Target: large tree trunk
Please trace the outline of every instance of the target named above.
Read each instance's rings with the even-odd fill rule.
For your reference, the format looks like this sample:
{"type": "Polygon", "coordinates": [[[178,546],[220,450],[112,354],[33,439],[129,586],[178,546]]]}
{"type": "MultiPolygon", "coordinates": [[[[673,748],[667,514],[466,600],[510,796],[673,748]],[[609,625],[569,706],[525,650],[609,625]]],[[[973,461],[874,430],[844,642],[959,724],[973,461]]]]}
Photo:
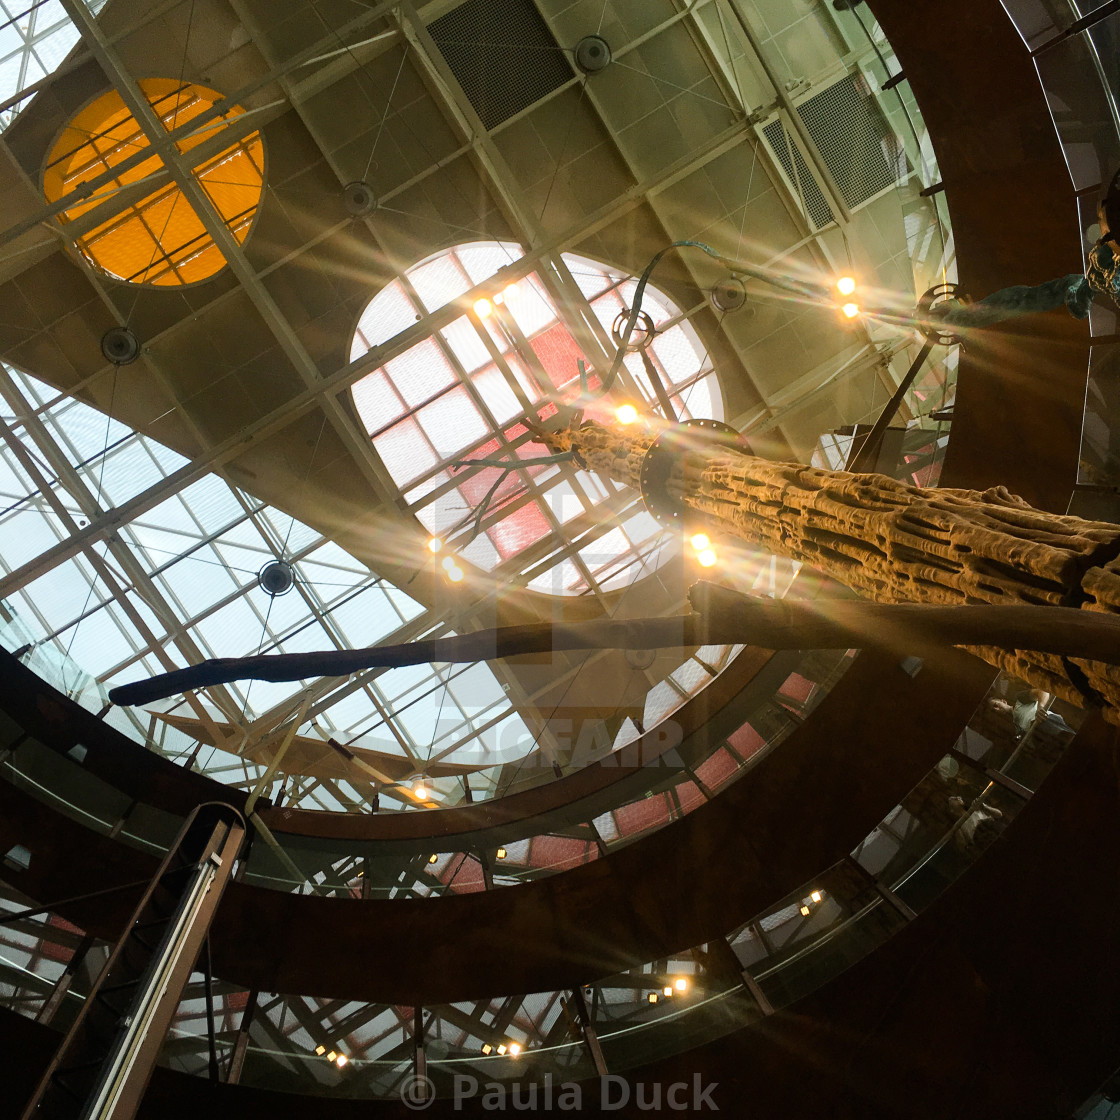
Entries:
{"type": "MultiPolygon", "coordinates": [[[[811,566],[874,601],[965,605],[983,603],[1074,607],[1120,615],[1120,526],[1039,512],[1002,488],[983,491],[914,488],[882,475],[824,471],[794,463],[770,462],[695,434],[678,443],[666,486],[667,494],[692,514],[690,524],[747,541],[811,566]]],[[[1026,650],[1009,651],[980,646],[973,650],[990,662],[1070,700],[1106,705],[1114,722],[1120,719],[1120,669],[1102,663],[1026,650]]],[[[556,451],[572,450],[587,468],[639,489],[642,462],[658,433],[633,427],[586,424],[548,436],[556,451]]],[[[1053,623],[1042,609],[1037,620],[1041,632],[1053,623]]]]}

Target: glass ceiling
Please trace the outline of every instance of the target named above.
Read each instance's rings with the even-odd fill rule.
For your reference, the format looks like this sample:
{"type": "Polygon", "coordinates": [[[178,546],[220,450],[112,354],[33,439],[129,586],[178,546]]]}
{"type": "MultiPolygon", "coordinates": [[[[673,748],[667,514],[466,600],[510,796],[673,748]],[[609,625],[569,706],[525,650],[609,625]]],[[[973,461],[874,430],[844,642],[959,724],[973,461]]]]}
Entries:
{"type": "MultiPolygon", "coordinates": [[[[56,680],[65,691],[80,691],[88,706],[99,710],[107,686],[210,657],[362,646],[419,635],[406,629],[424,615],[420,604],[367,569],[336,544],[214,475],[208,475],[121,527],[115,541],[65,561],[11,595],[2,603],[10,645],[33,645],[41,658],[53,659],[56,680]],[[257,585],[258,570],[281,555],[293,564],[296,580],[293,592],[273,599],[257,585]]],[[[3,410],[9,435],[0,452],[0,566],[6,572],[34,558],[85,524],[84,507],[46,462],[25,418],[35,415],[99,508],[114,508],[189,462],[182,456],[33,378],[4,367],[23,405],[3,410]]],[[[312,725],[329,753],[328,739],[340,740],[353,751],[392,755],[418,774],[434,759],[490,766],[524,750],[533,740],[489,667],[481,665],[406,667],[369,675],[337,691],[312,725]]],[[[172,758],[195,753],[201,769],[230,782],[229,769],[242,770],[247,783],[260,773],[237,729],[288,700],[310,682],[271,683],[256,680],[209,691],[205,697],[163,704],[157,740],[172,758]],[[179,727],[176,716],[213,723],[225,735],[227,750],[197,750],[197,738],[179,727]]],[[[370,774],[354,772],[358,789],[344,780],[309,777],[307,808],[357,808],[369,795],[370,774]]],[[[143,740],[151,730],[144,715],[113,708],[108,721],[143,740]]]]}
{"type": "MultiPolygon", "coordinates": [[[[528,465],[505,475],[496,467],[457,466],[476,460],[532,460],[548,454],[519,420],[527,414],[543,421],[579,397],[579,361],[593,352],[585,340],[581,347],[558,311],[542,268],[484,298],[445,328],[425,338],[354,385],[353,394],[358,413],[379,454],[420,522],[477,568],[521,579],[531,590],[572,595],[596,594],[628,585],[659,567],[679,537],[663,531],[632,490],[563,464],[528,465]],[[488,513],[477,532],[474,514],[493,489],[488,513]]],[[[663,413],[652,378],[659,378],[677,418],[722,418],[721,397],[706,349],[677,306],[650,285],[641,304],[657,332],[645,354],[628,354],[610,405],[631,401],[652,413],[663,413]]],[[[506,243],[472,243],[439,253],[413,267],[379,293],[362,313],[351,349],[352,361],[454,300],[522,257],[520,246],[506,243]]],[[[612,326],[629,311],[636,282],[585,258],[565,253],[561,259],[587,303],[605,355],[613,356],[612,326]]],[[[592,369],[587,380],[591,391],[602,386],[592,369]]]]}
{"type": "MultiPolygon", "coordinates": [[[[27,102],[8,104],[17,95],[55,70],[63,61],[79,39],[79,34],[58,0],[0,0],[0,131],[7,127],[27,102]]],[[[103,8],[107,0],[85,0],[86,6],[94,16],[103,8]]]]}

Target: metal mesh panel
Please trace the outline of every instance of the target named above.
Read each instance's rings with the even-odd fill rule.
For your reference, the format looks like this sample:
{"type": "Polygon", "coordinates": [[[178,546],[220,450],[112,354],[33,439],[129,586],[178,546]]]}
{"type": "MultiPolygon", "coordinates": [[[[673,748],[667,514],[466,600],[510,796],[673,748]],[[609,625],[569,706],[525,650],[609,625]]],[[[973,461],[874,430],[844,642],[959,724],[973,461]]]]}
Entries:
{"type": "Polygon", "coordinates": [[[834,220],[833,212],[795,143],[786,130],[780,119],[775,119],[763,128],[763,133],[786,175],[795,193],[803,195],[805,205],[814,228],[820,229],[834,220]]]}
{"type": "Polygon", "coordinates": [[[553,35],[530,0],[470,0],[430,24],[428,30],[485,127],[490,130],[569,80],[574,75],[553,35]]]}
{"type": "Polygon", "coordinates": [[[798,111],[849,207],[854,208],[896,182],[902,157],[899,143],[860,78],[849,76],[803,102],[798,111]]]}
{"type": "MultiPolygon", "coordinates": [[[[895,183],[906,171],[905,158],[898,140],[860,78],[850,75],[800,104],[797,110],[849,207],[853,209],[895,183]]],[[[763,133],[795,191],[800,186],[810,218],[817,229],[834,220],[833,212],[796,145],[778,118],[763,127],[763,133]]]]}

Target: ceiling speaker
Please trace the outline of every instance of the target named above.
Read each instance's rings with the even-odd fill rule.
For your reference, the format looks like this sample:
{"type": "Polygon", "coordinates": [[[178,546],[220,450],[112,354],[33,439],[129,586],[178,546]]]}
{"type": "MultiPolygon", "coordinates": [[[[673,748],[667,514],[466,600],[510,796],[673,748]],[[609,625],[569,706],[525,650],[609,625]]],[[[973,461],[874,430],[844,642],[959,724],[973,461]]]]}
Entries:
{"type": "Polygon", "coordinates": [[[355,181],[346,185],[344,189],[344,204],[348,212],[355,217],[362,217],[372,212],[377,207],[377,199],[371,187],[363,181],[355,181]]]}
{"type": "Polygon", "coordinates": [[[103,336],[100,344],[102,353],[106,360],[116,365],[123,365],[128,364],[136,360],[140,353],[140,343],[134,333],[126,327],[119,326],[109,329],[103,336]]]}
{"type": "Polygon", "coordinates": [[[575,50],[575,60],[578,67],[585,73],[594,73],[605,69],[612,59],[611,49],[605,39],[597,35],[587,35],[577,43],[575,50]]]}

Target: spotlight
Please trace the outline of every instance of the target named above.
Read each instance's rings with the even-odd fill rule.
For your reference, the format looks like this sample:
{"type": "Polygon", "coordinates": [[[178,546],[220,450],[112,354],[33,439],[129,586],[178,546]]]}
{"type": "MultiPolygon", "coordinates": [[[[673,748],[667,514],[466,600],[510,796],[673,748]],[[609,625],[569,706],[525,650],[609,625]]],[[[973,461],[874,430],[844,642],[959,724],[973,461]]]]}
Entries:
{"type": "Polygon", "coordinates": [[[681,977],[676,980],[674,986],[678,992],[683,992],[687,990],[688,982],[686,978],[681,977]]]}
{"type": "Polygon", "coordinates": [[[808,917],[810,914],[810,908],[806,905],[802,904],[800,908],[800,914],[805,917],[808,917]]]}
{"type": "Polygon", "coordinates": [[[820,903],[822,900],[822,895],[820,891],[813,891],[810,896],[813,903],[820,903]]]}
{"type": "Polygon", "coordinates": [[[500,1055],[505,1055],[507,1051],[507,1046],[504,1044],[500,1044],[497,1048],[497,1053],[500,1055]]]}
{"type": "Polygon", "coordinates": [[[321,1045],[316,1046],[314,1051],[316,1055],[321,1056],[326,1053],[326,1046],[319,1044],[321,1045]]]}
{"type": "Polygon", "coordinates": [[[431,553],[436,554],[440,552],[443,546],[443,543],[441,539],[437,537],[432,537],[428,542],[427,547],[431,553]]]}
{"type": "Polygon", "coordinates": [[[656,1004],[659,1000],[659,996],[657,992],[652,992],[648,994],[648,1002],[651,1004],[656,1004]]]}
{"type": "Polygon", "coordinates": [[[507,850],[503,847],[499,847],[496,852],[496,857],[498,860],[502,860],[506,859],[507,855],[507,850]]]}
{"type": "Polygon", "coordinates": [[[836,289],[843,295],[851,295],[855,290],[856,286],[856,282],[854,278],[850,276],[842,276],[836,282],[836,289]]]}
{"type": "Polygon", "coordinates": [[[665,986],[662,991],[662,994],[666,997],[671,997],[673,993],[673,989],[672,986],[665,986]]]}
{"type": "Polygon", "coordinates": [[[327,1059],[332,1062],[336,1060],[338,1056],[337,1051],[331,1050],[327,1055],[327,1059]]]}
{"type": "Polygon", "coordinates": [[[412,792],[415,797],[420,800],[426,800],[430,797],[430,792],[422,780],[420,780],[413,785],[412,792]]]}
{"type": "Polygon", "coordinates": [[[463,570],[457,566],[453,566],[448,569],[448,577],[451,582],[457,583],[463,580],[464,576],[463,570]]]}
{"type": "Polygon", "coordinates": [[[841,310],[844,316],[849,319],[853,318],[859,314],[859,306],[855,303],[847,303],[842,306],[841,310]]]}
{"type": "Polygon", "coordinates": [[[456,561],[454,557],[449,555],[442,560],[442,566],[444,570],[449,572],[452,568],[456,567],[456,561]]]}
{"type": "Polygon", "coordinates": [[[437,863],[439,858],[438,854],[433,854],[429,857],[428,862],[429,864],[433,864],[437,863]]]}
{"type": "Polygon", "coordinates": [[[482,1045],[481,1050],[482,1054],[487,1056],[491,1054],[494,1048],[491,1044],[487,1043],[482,1045]]]}
{"type": "Polygon", "coordinates": [[[709,536],[703,533],[697,533],[692,536],[690,540],[692,548],[698,552],[702,552],[710,549],[711,542],[709,536]]]}
{"type": "Polygon", "coordinates": [[[717,563],[717,557],[715,552],[710,548],[706,548],[699,553],[697,560],[702,567],[709,568],[713,566],[717,563]]]}
{"type": "Polygon", "coordinates": [[[522,1051],[522,1046],[517,1043],[511,1043],[509,1046],[509,1055],[516,1058],[522,1051]]]}
{"type": "Polygon", "coordinates": [[[473,305],[476,315],[480,318],[487,318],[492,312],[493,308],[490,300],[484,297],[477,300],[473,305]]]}
{"type": "Polygon", "coordinates": [[[635,422],[638,417],[638,412],[635,406],[631,404],[622,404],[616,411],[616,417],[619,422],[624,425],[628,425],[635,422]]]}
{"type": "Polygon", "coordinates": [[[349,1059],[345,1054],[339,1053],[336,1058],[335,1061],[336,1066],[341,1069],[348,1063],[349,1059]]]}

